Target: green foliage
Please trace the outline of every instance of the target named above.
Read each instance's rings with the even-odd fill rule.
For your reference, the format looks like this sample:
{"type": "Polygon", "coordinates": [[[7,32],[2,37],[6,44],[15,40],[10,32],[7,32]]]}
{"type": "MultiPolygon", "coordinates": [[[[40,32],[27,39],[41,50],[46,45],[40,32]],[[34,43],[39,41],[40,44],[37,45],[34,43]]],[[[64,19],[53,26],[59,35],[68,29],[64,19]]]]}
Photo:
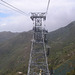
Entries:
{"type": "MultiPolygon", "coordinates": [[[[75,56],[75,22],[70,23],[68,26],[67,26],[59,29],[55,31],[49,33],[48,36],[49,42],[47,43],[49,43],[51,47],[50,52],[50,56],[48,57],[48,61],[50,65],[53,65],[55,73],[53,74],[56,75],[60,75],[60,72],[61,74],[62,75],[66,75],[66,72],[70,71],[70,70],[74,68],[72,67],[73,68],[69,68],[68,67],[69,66],[66,66],[69,62],[65,64],[64,62],[70,59],[74,56],[75,56]],[[65,65],[64,66],[63,68],[61,64],[65,65]],[[68,71],[67,68],[69,69],[68,71]],[[61,68],[61,72],[60,71],[61,68]]],[[[75,61],[71,61],[71,64],[74,65],[75,61]]],[[[75,59],[73,59],[71,60],[75,60],[75,59]]]]}
{"type": "Polygon", "coordinates": [[[31,43],[30,42],[32,37],[32,33],[30,32],[24,32],[20,34],[10,40],[9,40],[5,42],[0,45],[0,75],[18,75],[15,73],[19,72],[19,71],[24,73],[25,75],[27,73],[28,61],[29,60],[30,46],[31,43]]]}
{"type": "Polygon", "coordinates": [[[65,75],[75,75],[75,69],[70,72],[66,72],[68,73],[65,75]]]}
{"type": "Polygon", "coordinates": [[[67,72],[67,75],[71,75],[70,72],[67,72]]]}
{"type": "MultiPolygon", "coordinates": [[[[48,36],[48,40],[49,38],[48,44],[49,44],[51,48],[50,51],[50,55],[48,57],[49,68],[50,70],[52,66],[54,70],[54,75],[66,75],[66,73],[71,71],[71,70],[75,68],[72,66],[75,66],[74,64],[75,62],[75,22],[70,23],[68,26],[67,26],[59,29],[55,31],[49,33],[48,36]]],[[[32,36],[32,32],[31,31],[27,32],[24,32],[17,35],[15,36],[17,37],[14,37],[6,41],[4,37],[3,41],[4,39],[4,43],[1,43],[0,46],[0,75],[17,75],[17,72],[24,72],[22,73],[27,74],[28,63],[30,52],[30,47],[31,43],[30,43],[32,36]]],[[[7,36],[5,36],[8,38],[11,38],[7,36]]]]}
{"type": "Polygon", "coordinates": [[[68,60],[61,64],[57,67],[54,69],[54,75],[61,75],[59,74],[63,75],[66,75],[67,72],[69,72],[74,69],[75,65],[74,62],[75,64],[75,56],[72,57],[68,60]]]}

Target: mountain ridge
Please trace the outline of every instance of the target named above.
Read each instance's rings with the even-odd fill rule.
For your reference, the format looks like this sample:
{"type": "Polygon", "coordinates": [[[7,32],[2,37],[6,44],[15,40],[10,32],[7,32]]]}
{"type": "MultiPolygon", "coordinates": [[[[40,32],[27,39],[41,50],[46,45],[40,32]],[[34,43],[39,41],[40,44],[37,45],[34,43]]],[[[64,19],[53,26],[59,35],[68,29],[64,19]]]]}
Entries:
{"type": "Polygon", "coordinates": [[[4,32],[0,32],[0,43],[1,43],[10,39],[15,37],[20,33],[15,33],[8,31],[9,32],[5,31],[2,31],[4,32]]]}

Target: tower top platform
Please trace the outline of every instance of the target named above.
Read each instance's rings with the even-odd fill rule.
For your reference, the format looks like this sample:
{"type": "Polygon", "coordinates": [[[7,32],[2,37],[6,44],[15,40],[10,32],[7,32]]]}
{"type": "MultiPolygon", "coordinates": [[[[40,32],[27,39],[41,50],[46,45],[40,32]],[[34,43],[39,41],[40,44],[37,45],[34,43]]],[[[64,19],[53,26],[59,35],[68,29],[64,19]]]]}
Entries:
{"type": "Polygon", "coordinates": [[[31,13],[31,17],[29,17],[33,20],[37,18],[43,18],[43,20],[46,20],[46,13],[37,12],[35,13],[31,13]]]}

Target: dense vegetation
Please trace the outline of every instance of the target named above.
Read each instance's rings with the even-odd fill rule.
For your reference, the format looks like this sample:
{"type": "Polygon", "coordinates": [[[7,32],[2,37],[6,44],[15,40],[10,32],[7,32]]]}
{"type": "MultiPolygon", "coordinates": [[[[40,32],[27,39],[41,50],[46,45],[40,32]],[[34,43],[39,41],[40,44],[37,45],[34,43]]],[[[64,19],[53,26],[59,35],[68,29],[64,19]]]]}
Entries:
{"type": "MultiPolygon", "coordinates": [[[[71,23],[65,27],[59,29],[55,31],[48,33],[48,42],[49,40],[48,44],[51,48],[50,49],[50,55],[48,56],[49,70],[52,66],[54,70],[54,75],[60,75],[60,71],[61,73],[61,75],[65,75],[68,73],[66,72],[71,72],[71,69],[72,71],[75,67],[75,63],[74,65],[75,61],[75,22],[73,22],[71,23]]],[[[25,75],[27,72],[28,62],[29,58],[30,48],[31,43],[30,41],[32,37],[32,31],[28,31],[30,32],[24,32],[17,35],[12,34],[14,35],[10,37],[6,37],[10,39],[8,41],[8,39],[1,41],[2,43],[0,45],[0,75],[17,75],[17,72],[23,72],[25,75]]],[[[5,39],[5,38],[3,35],[2,37],[5,39]]],[[[2,40],[1,38],[0,40],[2,40]]]]}
{"type": "Polygon", "coordinates": [[[0,45],[0,75],[16,75],[17,72],[21,71],[25,73],[26,72],[27,72],[28,61],[30,49],[30,40],[32,36],[32,33],[30,32],[24,32],[22,33],[21,33],[17,36],[12,39],[10,39],[7,41],[1,44],[0,45]]]}
{"type": "Polygon", "coordinates": [[[67,72],[67,75],[75,75],[75,69],[73,70],[70,71],[72,72],[67,72]]]}
{"type": "Polygon", "coordinates": [[[75,66],[74,62],[75,64],[75,34],[74,36],[75,32],[75,22],[73,22],[71,23],[67,26],[59,29],[53,32],[49,33],[48,37],[49,41],[49,45],[51,46],[50,52],[50,56],[47,58],[49,58],[49,62],[50,66],[52,65],[54,69],[54,75],[60,75],[60,69],[61,71],[61,75],[66,75],[66,72],[68,72],[74,68],[75,66]]]}

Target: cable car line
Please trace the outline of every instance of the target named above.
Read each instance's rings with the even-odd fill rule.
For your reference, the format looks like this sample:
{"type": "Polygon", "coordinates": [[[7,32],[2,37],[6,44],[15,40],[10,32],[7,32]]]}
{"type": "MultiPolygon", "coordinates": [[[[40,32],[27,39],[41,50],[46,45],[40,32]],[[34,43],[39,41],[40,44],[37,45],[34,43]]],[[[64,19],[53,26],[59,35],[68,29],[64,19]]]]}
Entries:
{"type": "MultiPolygon", "coordinates": [[[[0,3],[2,5],[7,7],[21,14],[23,14],[23,15],[29,15],[24,12],[24,11],[21,10],[18,8],[6,2],[7,1],[1,0],[4,3],[10,6],[10,7],[7,6],[6,5],[0,3]],[[12,8],[10,8],[11,6],[12,8]],[[12,9],[13,7],[14,9],[12,9]],[[15,10],[16,9],[16,10],[15,10]]],[[[50,5],[50,0],[48,0],[47,9],[46,9],[46,16],[48,12],[49,6],[50,5]]]]}
{"type": "Polygon", "coordinates": [[[26,15],[21,12],[10,7],[4,4],[0,3],[0,5],[2,5],[15,11],[23,15],[26,15]]]}
{"type": "Polygon", "coordinates": [[[50,2],[50,0],[48,0],[48,6],[47,4],[46,15],[48,13],[50,2]]]}
{"type": "MultiPolygon", "coordinates": [[[[27,15],[25,12],[17,8],[14,6],[2,0],[1,0],[4,3],[10,6],[10,7],[8,7],[9,9],[11,7],[14,8],[14,11],[15,11],[15,8],[17,12],[19,12],[20,14],[27,15]],[[21,12],[21,13],[20,12],[21,12]]],[[[4,5],[5,7],[6,5],[4,5]]],[[[3,5],[3,4],[2,4],[3,5]]]]}

